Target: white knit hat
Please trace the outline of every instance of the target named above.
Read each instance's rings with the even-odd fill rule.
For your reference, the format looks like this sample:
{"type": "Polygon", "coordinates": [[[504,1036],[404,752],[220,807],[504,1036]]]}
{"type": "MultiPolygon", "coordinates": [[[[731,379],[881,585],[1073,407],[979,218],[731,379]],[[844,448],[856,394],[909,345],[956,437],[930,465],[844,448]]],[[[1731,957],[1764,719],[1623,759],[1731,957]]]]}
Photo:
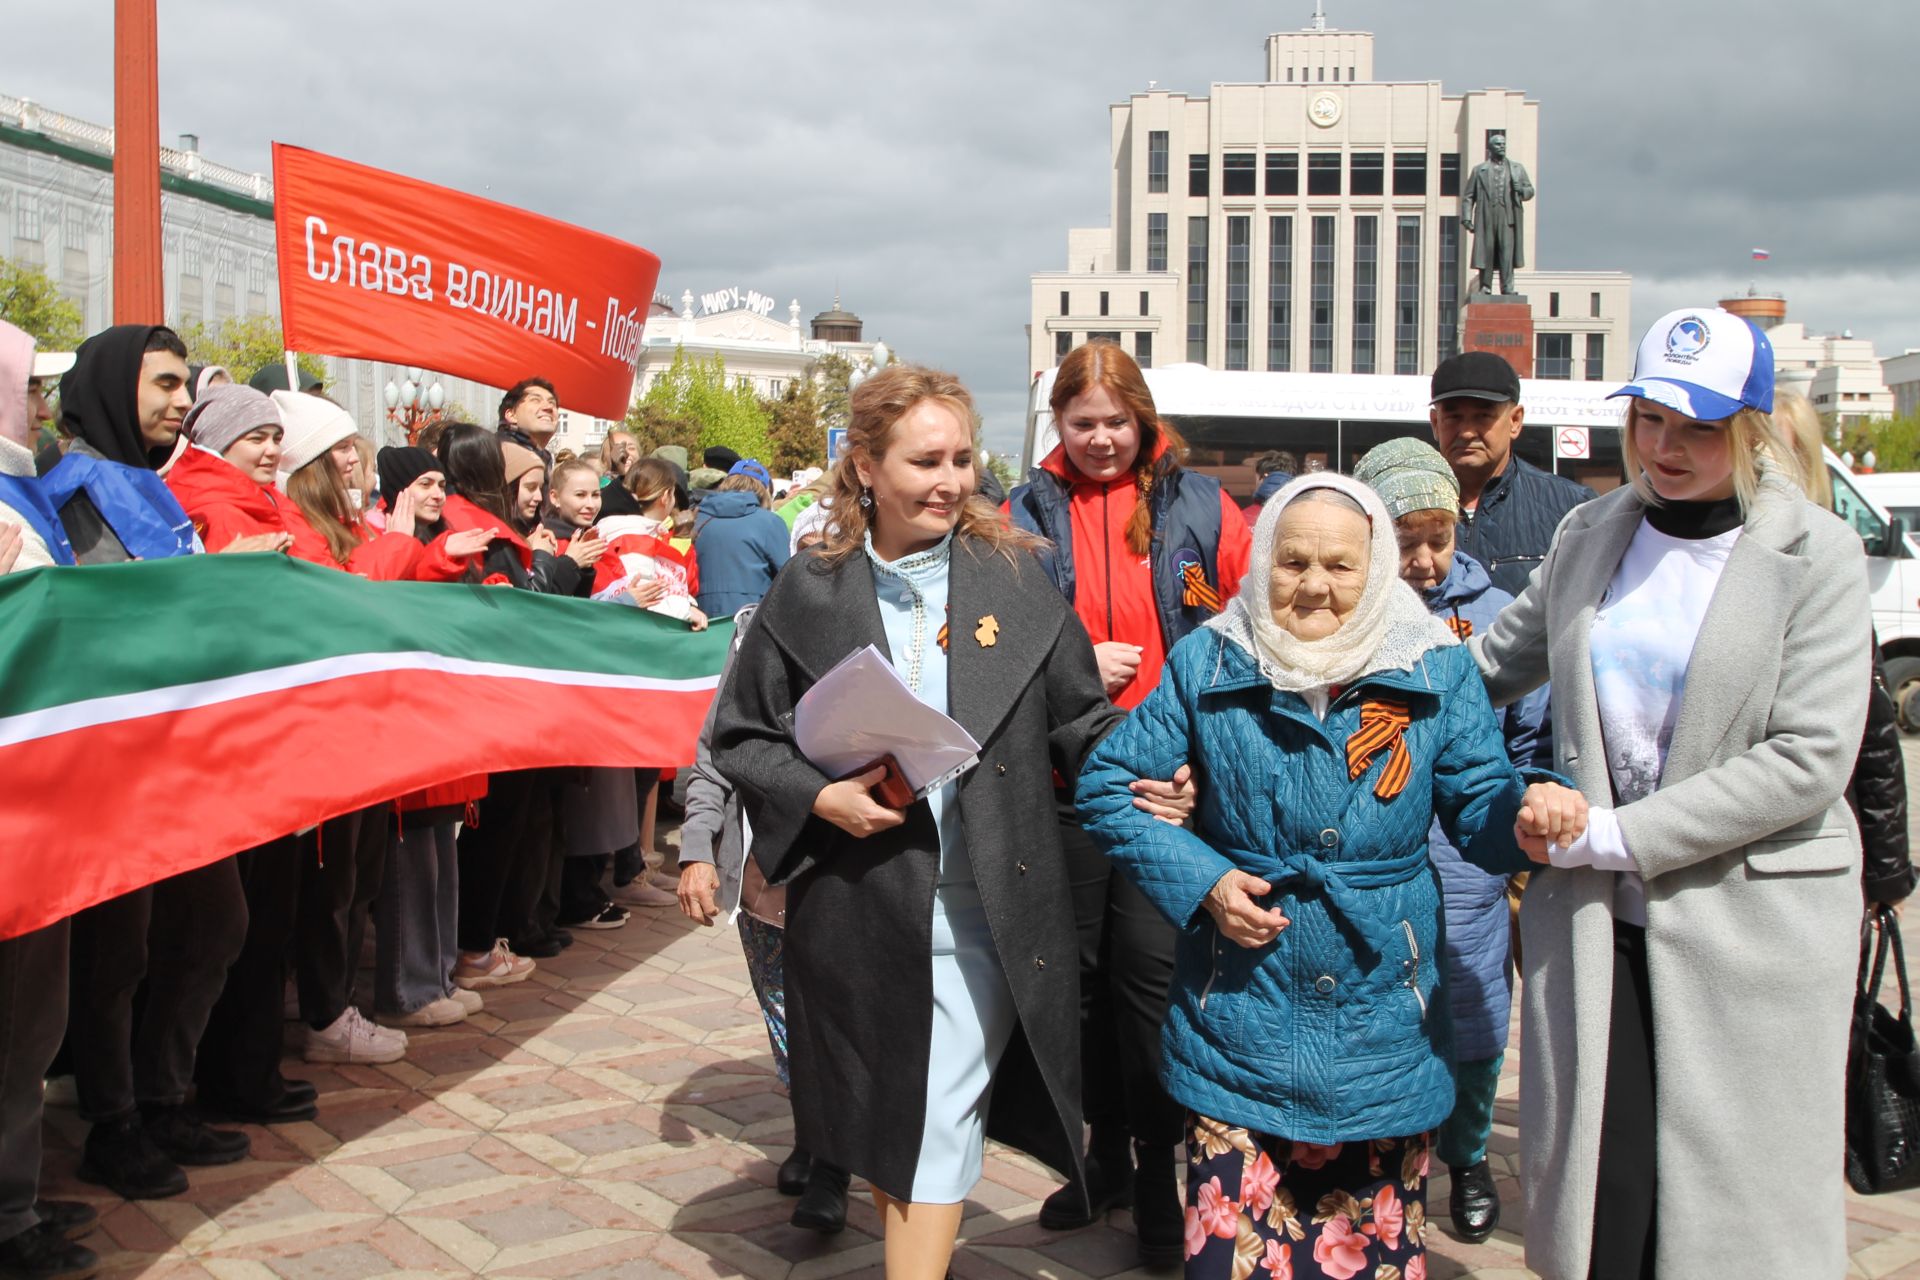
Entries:
{"type": "Polygon", "coordinates": [[[357,428],[351,416],[341,407],[329,400],[303,392],[274,391],[271,398],[280,415],[285,430],[278,472],[283,479],[325,454],[336,445],[356,435],[357,428]]]}

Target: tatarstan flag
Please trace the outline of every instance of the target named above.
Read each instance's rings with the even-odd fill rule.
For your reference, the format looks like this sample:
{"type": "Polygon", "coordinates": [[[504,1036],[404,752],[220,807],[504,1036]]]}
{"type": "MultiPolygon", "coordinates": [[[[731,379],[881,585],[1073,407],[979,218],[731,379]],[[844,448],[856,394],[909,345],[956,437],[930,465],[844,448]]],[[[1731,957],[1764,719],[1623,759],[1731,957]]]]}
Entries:
{"type": "Polygon", "coordinates": [[[732,627],[720,622],[703,634],[644,610],[496,587],[376,582],[276,555],[200,555],[145,563],[36,570],[0,578],[0,937],[16,936],[103,900],[350,811],[435,784],[478,773],[551,766],[677,766],[689,762],[728,649],[732,627]]]}

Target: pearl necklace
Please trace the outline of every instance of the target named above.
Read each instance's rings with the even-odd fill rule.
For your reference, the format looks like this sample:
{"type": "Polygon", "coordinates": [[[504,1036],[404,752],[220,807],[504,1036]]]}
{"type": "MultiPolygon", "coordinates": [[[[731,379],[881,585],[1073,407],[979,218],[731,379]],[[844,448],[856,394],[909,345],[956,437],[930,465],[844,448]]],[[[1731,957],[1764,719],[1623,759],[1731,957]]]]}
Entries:
{"type": "Polygon", "coordinates": [[[864,538],[866,554],[876,572],[903,585],[912,606],[910,651],[907,657],[906,683],[917,696],[920,691],[923,652],[926,640],[927,614],[923,583],[944,573],[949,562],[952,537],[951,533],[932,548],[890,562],[885,560],[874,550],[870,530],[864,538]]]}

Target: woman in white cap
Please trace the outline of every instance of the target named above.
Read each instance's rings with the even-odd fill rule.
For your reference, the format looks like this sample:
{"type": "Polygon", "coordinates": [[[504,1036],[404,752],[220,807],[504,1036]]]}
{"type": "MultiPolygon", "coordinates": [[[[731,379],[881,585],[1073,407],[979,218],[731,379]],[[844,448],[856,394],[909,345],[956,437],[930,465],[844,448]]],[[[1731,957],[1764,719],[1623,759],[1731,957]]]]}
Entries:
{"type": "Polygon", "coordinates": [[[1697,1275],[1841,1276],[1848,1268],[1842,1182],[1843,1080],[1861,905],[1859,838],[1843,794],[1861,739],[1868,686],[1869,611],[1862,542],[1845,524],[1805,499],[1793,448],[1771,418],[1774,364],[1766,336],[1739,316],[1708,307],[1671,313],[1657,321],[1639,346],[1622,444],[1630,484],[1569,514],[1526,591],[1473,646],[1496,704],[1514,700],[1551,678],[1557,764],[1587,794],[1615,801],[1593,809],[1587,834],[1534,874],[1521,914],[1525,1006],[1521,1122],[1528,1265],[1550,1280],[1697,1275]]]}

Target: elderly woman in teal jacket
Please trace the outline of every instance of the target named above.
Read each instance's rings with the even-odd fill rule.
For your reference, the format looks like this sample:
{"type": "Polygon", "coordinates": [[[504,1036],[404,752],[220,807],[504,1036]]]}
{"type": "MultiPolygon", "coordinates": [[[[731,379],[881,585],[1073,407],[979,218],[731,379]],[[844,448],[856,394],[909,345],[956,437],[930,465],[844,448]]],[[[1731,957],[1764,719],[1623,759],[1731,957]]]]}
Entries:
{"type": "Polygon", "coordinates": [[[1441,888],[1427,848],[1435,818],[1465,858],[1493,872],[1524,870],[1527,852],[1584,830],[1585,800],[1545,775],[1513,766],[1473,659],[1399,578],[1395,526],[1377,495],[1356,481],[1322,473],[1296,479],[1267,505],[1255,530],[1252,569],[1223,614],[1172,649],[1161,685],[1089,758],[1076,800],[1093,836],[1181,931],[1163,1043],[1163,1084],[1191,1113],[1185,1261],[1189,1280],[1247,1274],[1248,1266],[1276,1275],[1372,1278],[1385,1266],[1406,1277],[1424,1276],[1429,1134],[1452,1110],[1451,1026],[1438,963],[1441,888]],[[1130,781],[1164,776],[1190,760],[1202,785],[1192,830],[1154,821],[1131,805],[1130,781]]]}

